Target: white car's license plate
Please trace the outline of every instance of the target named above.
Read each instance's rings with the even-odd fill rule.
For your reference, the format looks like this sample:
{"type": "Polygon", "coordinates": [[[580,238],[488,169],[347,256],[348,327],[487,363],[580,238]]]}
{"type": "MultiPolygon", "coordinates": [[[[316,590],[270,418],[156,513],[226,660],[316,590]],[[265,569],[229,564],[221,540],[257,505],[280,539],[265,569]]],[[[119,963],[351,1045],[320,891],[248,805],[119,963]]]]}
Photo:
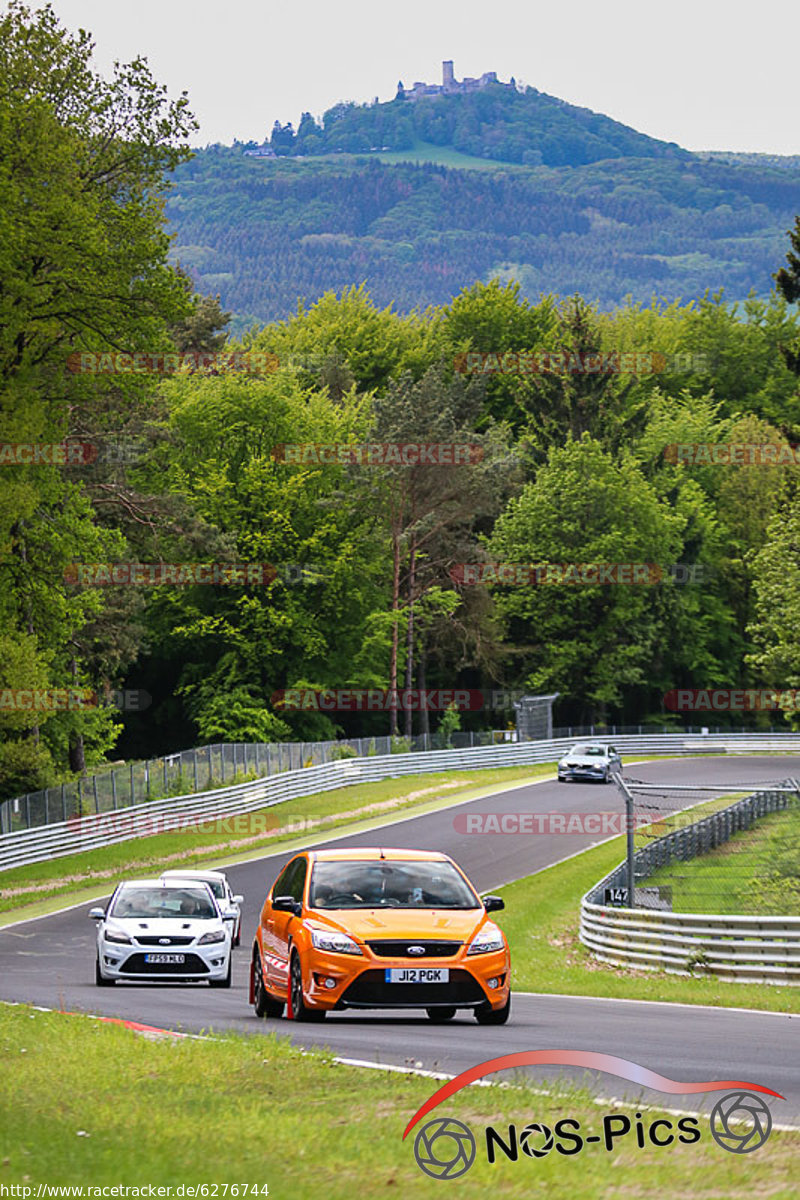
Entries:
{"type": "Polygon", "coordinates": [[[145,962],[152,964],[185,964],[185,954],[154,953],[145,954],[145,962]]]}
{"type": "Polygon", "coordinates": [[[432,968],[416,967],[414,968],[403,968],[385,969],[385,983],[444,983],[449,982],[449,968],[432,968]]]}

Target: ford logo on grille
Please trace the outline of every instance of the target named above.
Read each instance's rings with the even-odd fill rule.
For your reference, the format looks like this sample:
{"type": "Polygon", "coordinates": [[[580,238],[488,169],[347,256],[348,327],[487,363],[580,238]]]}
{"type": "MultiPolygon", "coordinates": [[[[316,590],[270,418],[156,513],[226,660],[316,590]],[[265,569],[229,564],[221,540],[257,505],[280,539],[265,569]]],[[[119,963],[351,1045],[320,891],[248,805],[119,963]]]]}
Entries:
{"type": "Polygon", "coordinates": [[[407,954],[416,956],[423,955],[426,953],[425,947],[420,945],[412,945],[407,947],[407,954]]]}
{"type": "Polygon", "coordinates": [[[167,937],[162,937],[158,939],[160,945],[171,945],[171,939],[167,937]]]}

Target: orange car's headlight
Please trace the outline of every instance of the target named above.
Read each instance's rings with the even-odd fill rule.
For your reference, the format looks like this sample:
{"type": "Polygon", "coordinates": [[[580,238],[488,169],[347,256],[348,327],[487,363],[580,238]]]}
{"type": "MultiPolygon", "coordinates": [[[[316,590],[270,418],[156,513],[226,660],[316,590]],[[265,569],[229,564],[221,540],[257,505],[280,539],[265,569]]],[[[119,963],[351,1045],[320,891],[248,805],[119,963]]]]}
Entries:
{"type": "Polygon", "coordinates": [[[322,951],[336,953],[355,955],[363,955],[362,951],[353,938],[342,932],[323,930],[312,930],[311,935],[314,948],[322,951]]]}
{"type": "Polygon", "coordinates": [[[475,937],[470,944],[467,951],[467,955],[472,955],[499,951],[503,950],[505,945],[502,933],[496,925],[489,923],[475,937]]]}

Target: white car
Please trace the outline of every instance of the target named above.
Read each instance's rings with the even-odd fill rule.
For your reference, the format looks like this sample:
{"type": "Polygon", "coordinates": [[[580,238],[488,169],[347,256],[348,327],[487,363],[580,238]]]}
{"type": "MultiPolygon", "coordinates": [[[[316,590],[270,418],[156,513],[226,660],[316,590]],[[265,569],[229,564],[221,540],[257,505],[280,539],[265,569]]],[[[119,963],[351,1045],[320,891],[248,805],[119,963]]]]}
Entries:
{"type": "Polygon", "coordinates": [[[584,780],[611,783],[613,774],[621,771],[622,764],[620,756],[614,747],[599,743],[578,743],[557,763],[558,782],[574,780],[584,780]]]}
{"type": "Polygon", "coordinates": [[[217,901],[225,919],[233,922],[232,945],[237,948],[241,940],[241,905],[244,899],[242,895],[234,894],[226,875],[222,871],[193,869],[188,867],[183,869],[173,869],[162,872],[160,879],[173,882],[177,880],[200,881],[208,884],[217,901]]]}
{"type": "Polygon", "coordinates": [[[208,884],[193,881],[177,884],[157,879],[122,882],[116,887],[106,910],[94,907],[88,915],[97,922],[97,949],[95,979],[97,986],[109,986],[120,980],[144,981],[161,980],[168,982],[208,980],[210,986],[228,988],[231,984],[231,924],[226,921],[208,884]]]}

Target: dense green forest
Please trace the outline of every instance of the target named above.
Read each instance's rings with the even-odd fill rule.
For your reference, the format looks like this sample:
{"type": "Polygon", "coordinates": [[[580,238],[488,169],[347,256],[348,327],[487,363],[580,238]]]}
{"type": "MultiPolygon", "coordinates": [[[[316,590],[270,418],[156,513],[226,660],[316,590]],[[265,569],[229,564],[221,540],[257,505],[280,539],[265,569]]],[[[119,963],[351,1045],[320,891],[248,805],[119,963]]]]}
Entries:
{"type": "Polygon", "coordinates": [[[301,297],[310,304],[325,292],[364,283],[377,304],[404,312],[445,303],[476,280],[518,280],[524,297],[535,302],[541,294],[582,295],[608,309],[627,300],[681,299],[723,289],[730,300],[744,299],[751,290],[766,297],[789,228],[800,205],[800,169],[691,158],[626,157],[578,166],[462,170],[440,165],[390,165],[368,157],[253,159],[241,147],[207,147],[176,169],[166,211],[175,239],[171,257],[190,273],[198,291],[219,293],[223,306],[237,315],[232,331],[239,334],[254,322],[286,318],[301,297]]]}
{"type": "MultiPolygon", "coordinates": [[[[391,714],[297,711],[279,702],[285,689],[392,688],[558,691],[556,723],[681,721],[664,704],[672,689],[800,686],[800,498],[791,445],[800,441],[800,226],[776,241],[770,213],[789,227],[800,204],[791,172],[652,159],[649,192],[643,162],[631,160],[627,200],[616,165],[596,164],[593,227],[582,194],[556,176],[484,177],[433,169],[281,162],[276,170],[221,149],[189,158],[194,124],[184,97],[171,102],[141,62],[119,67],[109,82],[92,73],[88,37],[66,33],[49,9],[34,15],[15,2],[0,20],[5,59],[0,81],[0,423],[0,798],[56,782],[108,758],[145,756],[215,740],[294,739],[389,732],[391,714]],[[759,259],[741,259],[741,282],[763,291],[737,303],[710,295],[605,308],[550,284],[530,299],[515,281],[478,279],[447,222],[455,211],[490,265],[496,240],[550,242],[600,246],[616,223],[639,233],[638,252],[683,246],[675,211],[691,209],[707,244],[730,240],[731,221],[759,259]],[[353,287],[350,267],[333,270],[337,237],[345,259],[370,237],[397,251],[408,229],[407,298],[421,279],[438,279],[436,300],[423,310],[389,306],[388,283],[353,287]],[[463,565],[648,563],[656,569],[647,585],[496,582],[469,582],[463,565]],[[470,445],[470,458],[452,462],[348,461],[348,454],[290,455],[286,446],[470,445]],[[709,444],[783,447],[782,465],[684,460],[671,448],[709,444]],[[334,243],[320,246],[311,301],[298,307],[290,254],[323,226],[334,243]],[[240,317],[281,286],[279,309],[235,342],[227,332],[231,293],[250,288],[240,317]],[[98,564],[161,564],[136,585],[97,585],[98,564]],[[112,353],[132,356],[117,373],[68,369],[75,356],[112,353]],[[146,691],[153,701],[143,713],[122,712],[104,699],[120,688],[146,691]],[[91,704],[27,707],[14,699],[29,693],[95,696],[91,704]],[[203,287],[171,264],[167,219],[183,229],[181,262],[200,271],[203,287]],[[217,582],[178,581],[176,564],[217,565],[217,582]],[[182,368],[166,374],[133,367],[171,353],[184,355],[182,368]],[[33,455],[32,447],[90,447],[81,456],[33,455]],[[224,348],[246,355],[239,363],[206,357],[224,348]],[[258,579],[223,572],[266,563],[258,579]],[[435,246],[427,261],[413,259],[420,244],[435,246]],[[652,201],[644,223],[639,184],[652,201]],[[462,274],[440,278],[451,259],[462,274]]],[[[797,719],[788,711],[714,714],[749,726],[797,719]]],[[[513,715],[484,709],[459,715],[464,728],[497,727],[513,715]]],[[[398,730],[419,732],[426,718],[402,712],[398,730]]]]}

